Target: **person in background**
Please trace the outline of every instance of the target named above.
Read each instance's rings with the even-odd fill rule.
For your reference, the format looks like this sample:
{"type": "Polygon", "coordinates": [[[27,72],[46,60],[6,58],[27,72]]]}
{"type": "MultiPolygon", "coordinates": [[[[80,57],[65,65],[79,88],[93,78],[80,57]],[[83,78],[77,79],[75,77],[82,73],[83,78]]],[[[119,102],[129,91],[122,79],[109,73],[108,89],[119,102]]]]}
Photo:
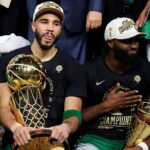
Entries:
{"type": "Polygon", "coordinates": [[[28,16],[26,8],[26,1],[24,0],[23,1],[17,0],[1,0],[0,3],[0,36],[12,34],[13,33],[18,36],[21,36],[27,39],[27,30],[28,21],[27,23],[28,17],[28,16]]]}
{"type": "Polygon", "coordinates": [[[150,0],[148,0],[144,8],[140,14],[138,19],[137,19],[136,23],[139,28],[141,28],[142,31],[148,34],[147,35],[145,38],[146,40],[144,41],[146,41],[145,45],[147,45],[146,48],[146,53],[147,59],[150,63],[150,41],[149,43],[150,37],[150,12],[149,14],[150,8],[150,0]]]}
{"type": "Polygon", "coordinates": [[[145,6],[139,16],[137,20],[136,21],[136,25],[140,28],[143,26],[146,21],[149,14],[150,8],[150,0],[148,0],[145,6]]]}
{"type": "Polygon", "coordinates": [[[137,30],[135,23],[132,19],[125,17],[119,17],[114,19],[107,24],[105,28],[104,34],[104,38],[107,45],[106,54],[98,57],[84,65],[87,72],[87,83],[88,81],[87,99],[83,103],[83,125],[81,129],[82,134],[81,138],[78,143],[75,147],[76,150],[86,150],[84,149],[93,150],[148,150],[150,147],[150,139],[148,138],[145,139],[140,143],[130,148],[125,148],[126,142],[127,133],[134,115],[137,109],[138,104],[142,101],[149,98],[150,86],[150,64],[146,61],[139,57],[138,53],[139,47],[139,39],[145,36],[145,34],[137,30]]]}
{"type": "MultiPolygon", "coordinates": [[[[61,35],[57,42],[56,46],[60,49],[70,54],[82,64],[86,62],[89,54],[89,45],[87,45],[91,43],[87,43],[87,38],[89,37],[88,33],[92,30],[94,30],[101,26],[102,22],[102,18],[103,6],[104,0],[95,0],[97,1],[89,0],[74,0],[76,1],[68,0],[63,0],[59,2],[61,3],[60,4],[64,10],[65,16],[64,22],[61,35]]],[[[94,51],[93,48],[92,51],[94,51]]]]}
{"type": "Polygon", "coordinates": [[[57,4],[51,1],[47,1],[38,5],[35,9],[33,16],[32,28],[35,35],[33,43],[29,46],[18,49],[11,52],[0,58],[0,64],[1,71],[0,76],[0,119],[1,123],[7,130],[4,136],[3,145],[3,149],[11,149],[10,146],[14,140],[19,146],[29,144],[31,140],[30,131],[36,130],[36,128],[24,126],[17,121],[14,115],[11,110],[9,103],[11,95],[12,94],[8,85],[7,80],[5,75],[7,66],[9,61],[13,58],[19,54],[31,54],[39,58],[43,63],[45,67],[46,71],[46,87],[42,93],[43,105],[45,111],[46,109],[45,121],[45,125],[42,129],[52,130],[51,138],[55,138],[58,143],[63,143],[69,136],[69,135],[77,130],[82,121],[81,116],[82,98],[86,96],[86,84],[84,75],[84,71],[81,65],[69,55],[55,47],[55,43],[60,35],[63,21],[64,17],[64,13],[62,8],[57,4]]]}

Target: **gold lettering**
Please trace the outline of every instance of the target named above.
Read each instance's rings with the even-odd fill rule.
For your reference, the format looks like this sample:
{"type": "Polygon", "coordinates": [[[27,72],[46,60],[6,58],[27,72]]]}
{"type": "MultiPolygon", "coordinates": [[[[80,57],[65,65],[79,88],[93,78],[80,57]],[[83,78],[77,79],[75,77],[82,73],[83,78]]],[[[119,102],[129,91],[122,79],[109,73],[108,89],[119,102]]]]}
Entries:
{"type": "Polygon", "coordinates": [[[135,24],[133,20],[125,20],[122,24],[122,25],[119,29],[120,33],[122,33],[127,30],[128,30],[134,26],[132,25],[136,25],[135,24]]]}
{"type": "Polygon", "coordinates": [[[100,119],[100,120],[99,128],[102,128],[110,126],[110,127],[114,127],[119,126],[120,127],[129,126],[131,124],[132,116],[107,116],[109,117],[104,117],[100,119]]]}

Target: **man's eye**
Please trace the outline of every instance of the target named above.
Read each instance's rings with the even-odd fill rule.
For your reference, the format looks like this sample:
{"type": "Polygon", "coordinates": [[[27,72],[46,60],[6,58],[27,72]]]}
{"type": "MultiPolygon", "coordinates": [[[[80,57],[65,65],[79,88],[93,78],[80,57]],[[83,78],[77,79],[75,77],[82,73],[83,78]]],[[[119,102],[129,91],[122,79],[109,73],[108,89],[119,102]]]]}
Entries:
{"type": "Polygon", "coordinates": [[[131,42],[128,40],[120,40],[120,42],[125,44],[129,44],[131,42]]]}
{"type": "Polygon", "coordinates": [[[61,24],[61,23],[56,21],[56,22],[53,23],[57,26],[60,26],[61,24]]]}
{"type": "Polygon", "coordinates": [[[134,42],[134,43],[138,42],[138,39],[135,38],[135,39],[121,40],[119,41],[125,44],[129,44],[134,42]]]}
{"type": "Polygon", "coordinates": [[[46,21],[42,21],[42,23],[46,24],[48,22],[46,21]]]}
{"type": "Polygon", "coordinates": [[[48,22],[45,20],[40,20],[41,23],[46,24],[48,22]]]}
{"type": "Polygon", "coordinates": [[[61,24],[59,23],[55,23],[56,26],[57,24],[57,26],[61,24]]]}
{"type": "Polygon", "coordinates": [[[132,43],[131,42],[130,40],[126,40],[122,42],[126,44],[132,43]]]}

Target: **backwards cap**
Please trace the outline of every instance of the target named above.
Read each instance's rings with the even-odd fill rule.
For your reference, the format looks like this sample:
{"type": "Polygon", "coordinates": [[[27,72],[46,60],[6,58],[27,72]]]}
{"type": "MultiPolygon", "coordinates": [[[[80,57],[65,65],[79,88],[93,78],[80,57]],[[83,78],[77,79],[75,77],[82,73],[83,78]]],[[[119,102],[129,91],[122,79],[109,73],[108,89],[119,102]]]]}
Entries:
{"type": "Polygon", "coordinates": [[[49,12],[56,14],[63,22],[64,18],[64,14],[63,9],[60,7],[61,6],[56,3],[51,1],[46,1],[48,2],[44,2],[36,6],[33,16],[33,21],[34,21],[42,14],[49,12]]]}
{"type": "Polygon", "coordinates": [[[117,18],[113,20],[108,23],[105,29],[104,36],[105,41],[107,41],[113,39],[124,40],[122,39],[127,39],[140,35],[138,36],[143,36],[143,38],[146,34],[142,32],[139,32],[136,27],[135,23],[132,19],[124,17],[120,18],[117,18]]]}

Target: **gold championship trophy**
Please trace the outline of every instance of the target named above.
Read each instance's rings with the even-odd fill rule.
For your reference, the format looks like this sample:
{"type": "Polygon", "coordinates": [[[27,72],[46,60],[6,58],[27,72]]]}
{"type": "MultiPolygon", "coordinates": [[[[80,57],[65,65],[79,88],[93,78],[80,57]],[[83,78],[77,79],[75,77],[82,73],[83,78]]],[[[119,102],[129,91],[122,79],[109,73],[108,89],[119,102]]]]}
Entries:
{"type": "MultiPolygon", "coordinates": [[[[12,111],[14,114],[18,122],[25,126],[37,128],[45,126],[45,116],[46,114],[43,105],[42,97],[41,93],[42,91],[45,87],[46,82],[45,71],[44,67],[41,61],[36,57],[32,55],[29,55],[21,54],[11,59],[7,67],[6,73],[8,84],[12,91],[11,99],[10,100],[10,104],[12,111]]],[[[50,139],[51,131],[52,130],[45,130],[39,129],[32,132],[31,131],[31,136],[33,139],[30,144],[24,146],[20,146],[20,147],[14,143],[12,147],[13,150],[69,150],[69,147],[67,141],[62,144],[58,144],[57,145],[56,140],[50,139]]]]}
{"type": "Polygon", "coordinates": [[[146,102],[142,102],[139,104],[138,111],[135,115],[133,119],[134,119],[133,124],[132,123],[131,128],[128,133],[127,138],[127,142],[126,147],[131,147],[136,145],[140,143],[141,142],[150,135],[150,102],[148,101],[146,102]]]}

